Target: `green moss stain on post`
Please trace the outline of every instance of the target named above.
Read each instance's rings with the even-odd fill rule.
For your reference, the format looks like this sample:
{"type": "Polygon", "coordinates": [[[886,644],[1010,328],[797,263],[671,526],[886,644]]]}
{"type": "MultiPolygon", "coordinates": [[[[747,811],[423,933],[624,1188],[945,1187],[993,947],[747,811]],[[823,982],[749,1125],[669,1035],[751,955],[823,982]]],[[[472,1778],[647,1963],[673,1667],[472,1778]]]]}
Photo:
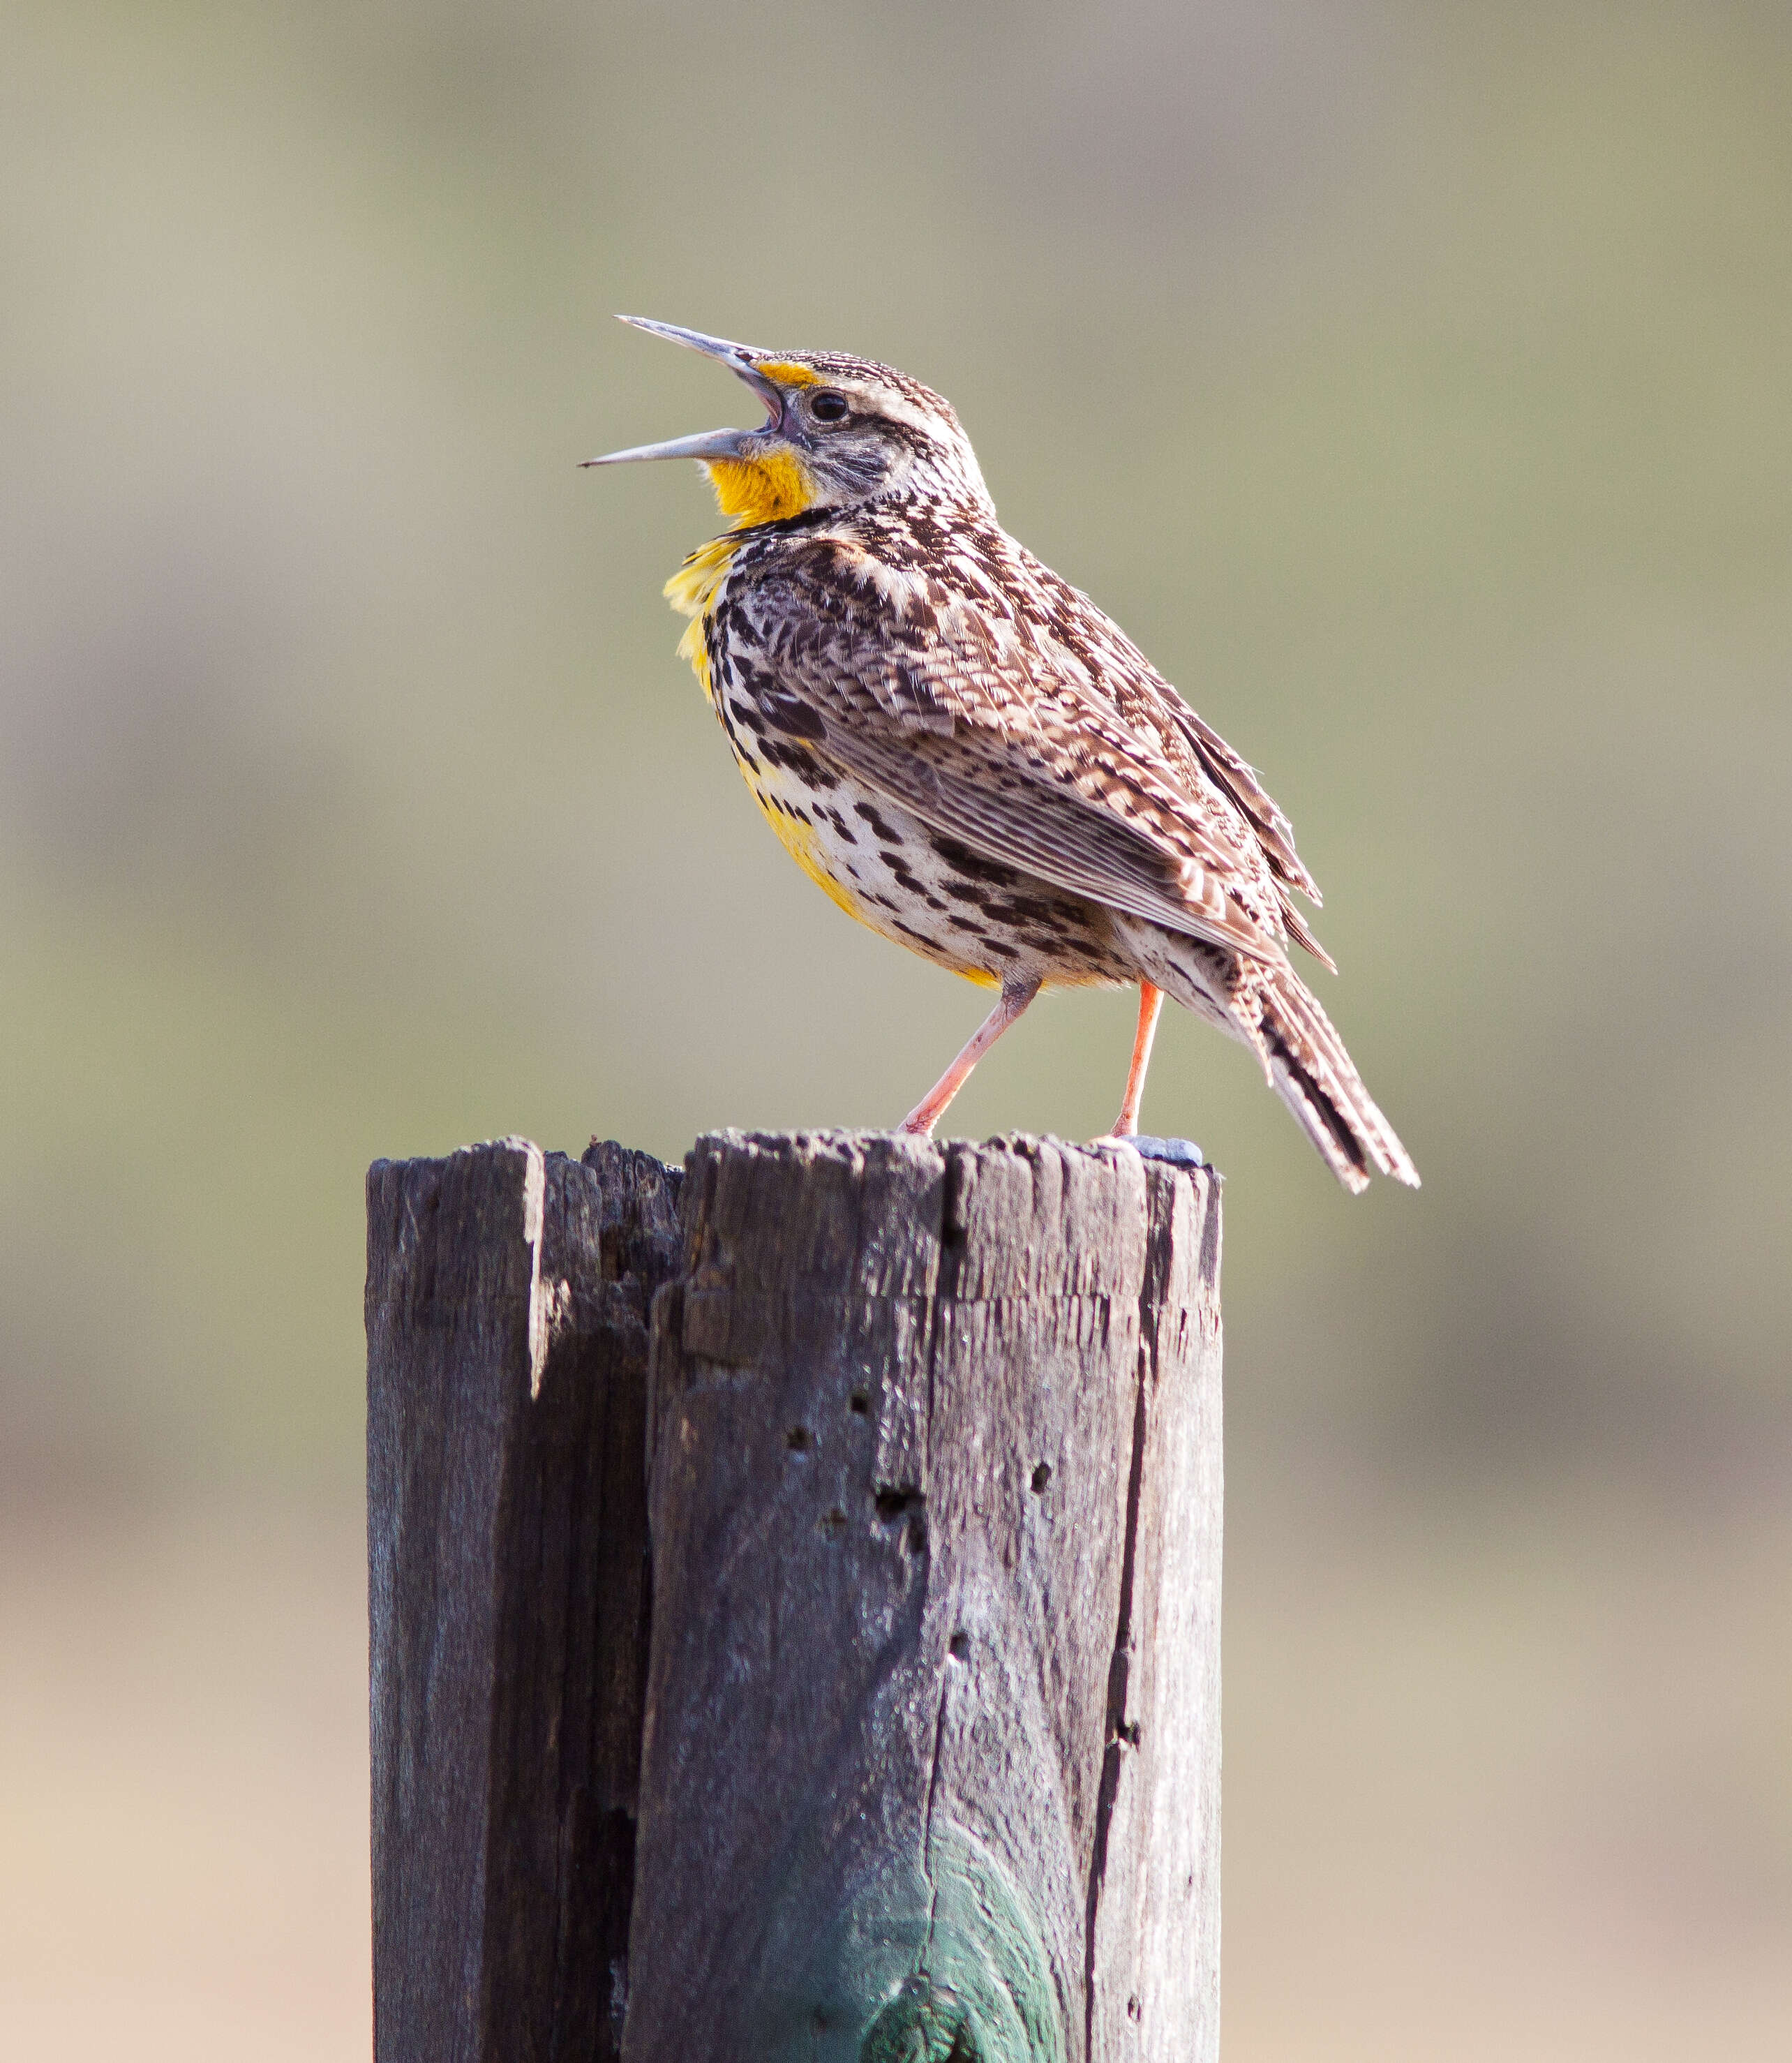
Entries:
{"type": "Polygon", "coordinates": [[[982,2063],[986,2056],[971,2013],[958,1995],[926,1973],[912,1977],[874,2021],[858,2050],[860,2063],[982,2063]]]}
{"type": "Polygon", "coordinates": [[[990,1848],[962,1827],[939,1820],[926,1840],[927,1868],[914,1855],[868,1859],[861,1867],[799,1885],[771,1921],[757,1996],[748,2006],[745,2031],[756,2053],[778,2063],[1063,2063],[1065,2048],[1061,2007],[1043,1938],[1023,1895],[990,1848]]]}

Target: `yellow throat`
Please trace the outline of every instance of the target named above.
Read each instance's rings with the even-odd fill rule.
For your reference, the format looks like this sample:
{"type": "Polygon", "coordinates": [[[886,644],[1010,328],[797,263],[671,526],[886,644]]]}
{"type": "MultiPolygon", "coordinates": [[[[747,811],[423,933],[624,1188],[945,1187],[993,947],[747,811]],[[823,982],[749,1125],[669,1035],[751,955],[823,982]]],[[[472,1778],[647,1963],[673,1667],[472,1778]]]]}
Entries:
{"type": "Polygon", "coordinates": [[[750,460],[704,460],[722,515],[729,520],[730,529],[693,551],[662,590],[675,611],[693,618],[677,649],[691,665],[707,699],[714,704],[704,634],[704,621],[741,541],[737,533],[750,527],[800,514],[814,501],[814,485],[794,452],[781,452],[750,460]]]}

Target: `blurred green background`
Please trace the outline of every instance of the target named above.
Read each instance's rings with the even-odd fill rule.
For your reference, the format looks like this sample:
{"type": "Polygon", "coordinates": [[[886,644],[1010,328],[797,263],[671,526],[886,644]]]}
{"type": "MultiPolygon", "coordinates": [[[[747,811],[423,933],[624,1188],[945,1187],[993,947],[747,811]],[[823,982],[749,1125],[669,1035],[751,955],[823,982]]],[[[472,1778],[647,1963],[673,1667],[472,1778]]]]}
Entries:
{"type": "MultiPolygon", "coordinates": [[[[513,1131],[576,1151],[596,1132],[677,1157],[705,1126],[892,1121],[978,1019],[977,993],[855,929],[790,867],[742,794],[657,589],[712,517],[694,468],[581,474],[589,453],[743,417],[725,376],[609,320],[625,308],[775,346],[842,347],[894,361],[954,398],[1010,528],[1108,609],[1272,782],[1330,900],[1319,928],[1344,971],[1320,989],[1427,1180],[1346,1200],[1240,1052],[1183,1019],[1160,1038],[1146,1124],[1196,1137],[1228,1175],[1227,2058],[1771,2057],[1792,2035],[1792,18],[1783,5],[1121,0],[1093,6],[337,0],[8,0],[0,26],[0,2009],[19,2056],[335,2059],[368,2051],[360,1293],[364,1164],[513,1131]]],[[[1131,1035],[1127,998],[1048,998],[974,1078],[950,1128],[1092,1133],[1111,1121],[1131,1035]]]]}

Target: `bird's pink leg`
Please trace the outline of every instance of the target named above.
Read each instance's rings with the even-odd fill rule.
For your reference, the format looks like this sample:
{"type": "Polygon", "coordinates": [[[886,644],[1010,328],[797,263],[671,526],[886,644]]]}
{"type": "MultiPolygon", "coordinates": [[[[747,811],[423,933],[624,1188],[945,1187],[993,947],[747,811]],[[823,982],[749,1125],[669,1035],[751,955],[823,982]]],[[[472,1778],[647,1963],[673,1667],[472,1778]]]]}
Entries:
{"type": "Polygon", "coordinates": [[[930,1136],[938,1121],[985,1053],[1019,1018],[1039,993],[1042,983],[1037,976],[1004,986],[999,1000],[936,1084],[896,1128],[902,1133],[930,1136]]]}
{"type": "Polygon", "coordinates": [[[1146,1075],[1163,999],[1162,991],[1143,979],[1139,985],[1139,1008],[1134,1049],[1120,1113],[1109,1136],[1126,1137],[1135,1135],[1146,1075]]]}

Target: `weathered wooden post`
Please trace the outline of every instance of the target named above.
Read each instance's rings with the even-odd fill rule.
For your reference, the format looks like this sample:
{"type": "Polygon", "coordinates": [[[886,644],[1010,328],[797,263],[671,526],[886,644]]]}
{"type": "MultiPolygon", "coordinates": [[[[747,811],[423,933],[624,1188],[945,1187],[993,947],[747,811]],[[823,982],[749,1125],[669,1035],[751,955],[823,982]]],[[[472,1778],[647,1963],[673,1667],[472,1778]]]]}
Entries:
{"type": "Polygon", "coordinates": [[[377,2063],[617,2056],[634,2063],[1209,2059],[1217,2053],[1220,1424],[1218,1177],[1120,1147],[1018,1140],[942,1146],[881,1135],[715,1135],[698,1142],[672,1228],[676,1176],[613,1147],[575,1164],[514,1144],[372,1171],[369,1184],[370,1550],[372,1572],[377,2063]],[[651,1536],[651,1635],[644,1620],[644,1515],[651,1536]]]}
{"type": "Polygon", "coordinates": [[[368,1487],[376,2054],[384,2063],[614,2056],[631,1902],[649,1599],[644,1468],[649,1300],[677,1267],[676,1175],[646,1156],[597,1147],[581,1164],[514,1140],[432,1160],[375,1164],[368,1176],[368,1487]]]}

